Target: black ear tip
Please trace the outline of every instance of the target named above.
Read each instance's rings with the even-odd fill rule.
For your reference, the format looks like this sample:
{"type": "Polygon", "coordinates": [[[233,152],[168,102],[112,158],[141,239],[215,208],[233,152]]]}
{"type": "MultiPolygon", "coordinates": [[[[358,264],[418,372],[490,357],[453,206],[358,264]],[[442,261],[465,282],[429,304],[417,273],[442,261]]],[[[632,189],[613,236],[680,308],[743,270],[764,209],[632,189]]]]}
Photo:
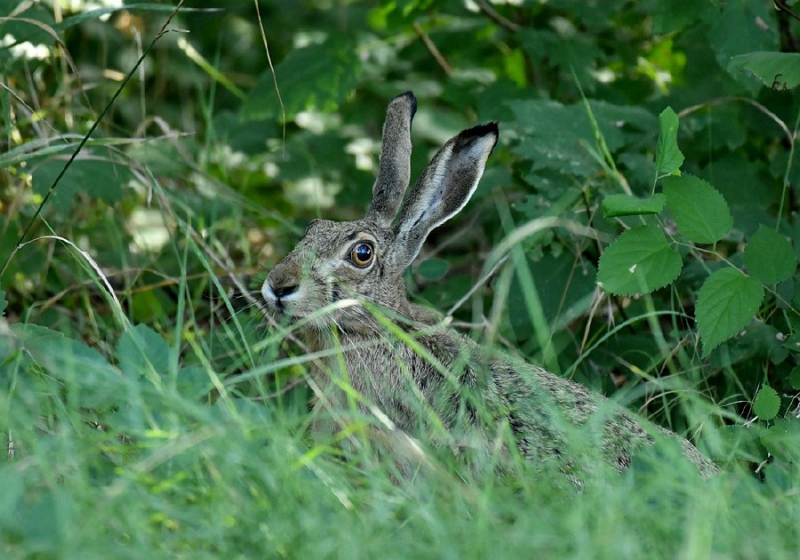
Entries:
{"type": "Polygon", "coordinates": [[[490,123],[481,124],[465,130],[460,133],[457,138],[459,142],[468,142],[474,139],[483,138],[490,136],[494,137],[494,143],[495,145],[499,137],[499,128],[497,122],[488,122],[490,123]]]}
{"type": "Polygon", "coordinates": [[[489,122],[472,127],[463,131],[460,136],[464,138],[477,137],[481,137],[490,135],[499,136],[499,127],[497,122],[489,122]]]}
{"type": "Polygon", "coordinates": [[[403,98],[405,98],[410,105],[411,115],[412,119],[415,114],[417,109],[417,100],[412,91],[407,91],[396,96],[390,100],[390,104],[396,100],[403,98]]]}

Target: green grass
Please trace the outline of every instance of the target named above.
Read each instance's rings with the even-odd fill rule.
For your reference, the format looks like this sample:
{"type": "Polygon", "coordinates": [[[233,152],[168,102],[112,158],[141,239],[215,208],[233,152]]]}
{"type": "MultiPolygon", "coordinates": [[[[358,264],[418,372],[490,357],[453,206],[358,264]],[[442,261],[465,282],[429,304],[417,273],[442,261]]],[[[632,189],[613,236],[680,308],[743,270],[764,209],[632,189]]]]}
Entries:
{"type": "MultiPolygon", "coordinates": [[[[581,493],[559,479],[537,473],[521,460],[507,476],[470,476],[440,450],[427,449],[434,469],[422,469],[410,481],[394,478],[392,464],[367,448],[335,448],[328,442],[312,442],[307,433],[306,388],[302,385],[275,397],[271,371],[285,362],[269,360],[234,376],[216,372],[202,342],[193,343],[180,358],[166,340],[147,327],[131,329],[107,346],[113,358],[46,329],[14,325],[5,343],[0,400],[0,425],[9,442],[9,459],[0,461],[0,551],[4,558],[234,558],[238,557],[337,558],[795,558],[800,545],[796,527],[800,506],[790,468],[761,482],[732,461],[724,474],[704,482],[670,445],[643,453],[625,475],[598,468],[597,477],[581,493]]],[[[273,347],[248,349],[261,360],[278,351],[273,347]]],[[[245,314],[241,319],[244,329],[255,329],[245,314]]]]}

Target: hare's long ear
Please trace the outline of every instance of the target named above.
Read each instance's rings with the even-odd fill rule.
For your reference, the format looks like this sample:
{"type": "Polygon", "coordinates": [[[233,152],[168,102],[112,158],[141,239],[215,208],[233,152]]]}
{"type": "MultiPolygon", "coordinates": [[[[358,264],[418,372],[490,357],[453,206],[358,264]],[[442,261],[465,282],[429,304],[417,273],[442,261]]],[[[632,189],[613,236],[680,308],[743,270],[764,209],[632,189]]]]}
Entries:
{"type": "Polygon", "coordinates": [[[497,141],[499,133],[497,123],[490,123],[467,129],[448,141],[434,157],[411,191],[401,211],[400,217],[395,226],[395,244],[391,255],[397,267],[405,267],[411,264],[431,230],[442,224],[462,209],[472,196],[483,173],[487,160],[497,141]]]}
{"type": "Polygon", "coordinates": [[[373,219],[382,227],[389,227],[394,219],[410,179],[410,159],[412,146],[410,135],[411,125],[417,106],[417,100],[410,91],[393,98],[389,103],[383,133],[379,172],[373,188],[373,199],[366,218],[373,219]]]}

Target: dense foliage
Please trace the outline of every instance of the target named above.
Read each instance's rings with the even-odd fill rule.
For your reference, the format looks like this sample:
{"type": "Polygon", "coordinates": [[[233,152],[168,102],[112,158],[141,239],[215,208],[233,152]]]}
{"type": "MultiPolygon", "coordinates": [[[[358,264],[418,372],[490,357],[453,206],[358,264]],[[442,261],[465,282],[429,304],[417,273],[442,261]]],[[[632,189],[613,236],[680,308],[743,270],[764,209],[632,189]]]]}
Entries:
{"type": "Polygon", "coordinates": [[[424,0],[325,2],[321,0],[153,3],[46,0],[0,3],[0,427],[8,453],[0,461],[0,549],[4,556],[173,556],[200,549],[208,556],[507,556],[530,555],[600,557],[794,557],[798,548],[796,499],[800,442],[800,156],[794,152],[800,128],[800,2],[755,0],[646,1],[424,0]],[[406,89],[417,95],[412,174],[418,174],[441,143],[473,123],[498,120],[502,136],[474,198],[459,216],[435,232],[406,280],[415,298],[450,314],[469,335],[610,395],[691,439],[727,471],[709,483],[697,479],[666,449],[647,452],[625,476],[613,474],[581,494],[530,478],[472,481],[444,459],[437,473],[398,483],[366,445],[346,453],[310,439],[302,345],[264,321],[257,293],[266,271],[292,247],[311,218],[347,219],[362,215],[370,198],[386,101],[406,89]]]}

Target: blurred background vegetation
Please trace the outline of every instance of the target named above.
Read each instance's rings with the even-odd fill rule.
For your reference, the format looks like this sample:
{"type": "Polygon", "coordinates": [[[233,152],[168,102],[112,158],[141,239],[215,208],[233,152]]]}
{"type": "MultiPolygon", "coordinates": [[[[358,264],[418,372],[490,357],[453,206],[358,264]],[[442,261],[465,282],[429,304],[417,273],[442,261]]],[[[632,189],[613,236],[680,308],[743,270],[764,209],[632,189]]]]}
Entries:
{"type": "MultiPolygon", "coordinates": [[[[730,60],[751,53],[796,53],[800,39],[799,3],[766,1],[564,0],[227,1],[150,2],[54,0],[12,2],[0,0],[0,286],[7,304],[3,326],[27,324],[64,334],[74,353],[124,368],[128,325],[145,325],[140,343],[169,353],[162,363],[206,402],[216,402],[225,381],[251,371],[250,382],[226,386],[236,398],[302,421],[308,394],[295,363],[258,370],[294,351],[270,336],[256,307],[258,289],[269,267],[290,250],[311,218],[349,219],[363,215],[377,168],[381,127],[388,98],[411,89],[418,98],[411,174],[416,176],[444,140],[477,122],[499,121],[502,136],[475,197],[459,217],[436,231],[406,281],[417,298],[441,310],[451,309],[480,279],[487,254],[513,229],[538,218],[559,217],[596,229],[602,242],[552,227],[523,240],[524,260],[513,260],[453,313],[460,328],[611,395],[624,386],[642,412],[690,437],[705,423],[731,428],[722,435],[741,447],[716,447],[717,458],[765,467],[771,449],[777,485],[785,492],[796,473],[796,455],[779,452],[800,438],[796,420],[800,382],[800,281],[795,274],[770,288],[755,320],[703,360],[693,319],[696,294],[704,279],[728,257],[742,269],[741,249],[763,224],[776,229],[800,255],[800,161],[794,152],[800,115],[799,70],[772,74],[730,60]],[[682,169],[708,180],[728,201],[735,227],[716,246],[704,248],[674,238],[674,222],[662,224],[687,264],[675,283],[646,297],[609,296],[596,285],[597,263],[606,245],[639,218],[607,218],[599,205],[609,193],[652,194],[660,112],[670,105],[680,117],[678,141],[686,160],[682,169]],[[765,383],[777,389],[779,405],[772,417],[757,419],[751,403],[765,383]],[[769,438],[742,427],[757,421],[771,433],[769,438]],[[78,156],[59,179],[66,162],[92,130],[78,156]]],[[[95,391],[97,406],[67,405],[74,418],[107,426],[116,445],[160,423],[159,417],[120,421],[118,403],[87,382],[52,372],[65,364],[29,350],[25,364],[13,339],[0,343],[0,372],[32,391],[95,391]],[[17,379],[21,367],[43,374],[36,383],[17,379]]],[[[1,398],[7,425],[19,431],[17,450],[57,428],[58,397],[14,417],[13,397],[1,398]]],[[[19,331],[13,335],[38,349],[43,342],[19,331]]]]}

